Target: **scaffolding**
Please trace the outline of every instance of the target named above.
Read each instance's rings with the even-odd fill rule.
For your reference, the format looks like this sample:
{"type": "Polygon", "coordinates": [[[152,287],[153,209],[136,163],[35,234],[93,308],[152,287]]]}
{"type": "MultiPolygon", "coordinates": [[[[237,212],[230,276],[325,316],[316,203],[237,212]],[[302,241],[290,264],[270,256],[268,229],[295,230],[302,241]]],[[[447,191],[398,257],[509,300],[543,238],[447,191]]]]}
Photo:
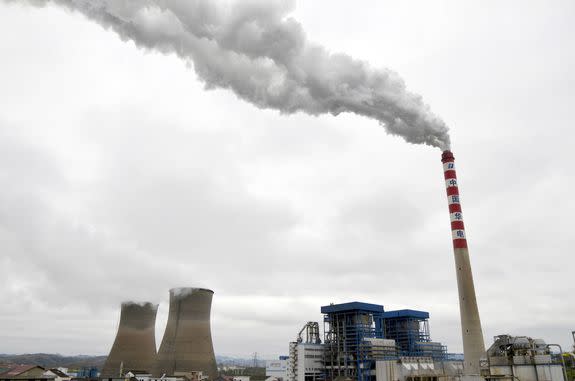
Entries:
{"type": "Polygon", "coordinates": [[[387,359],[395,357],[395,348],[388,340],[384,340],[383,323],[383,306],[366,303],[353,302],[341,304],[325,306],[320,309],[324,316],[324,335],[325,351],[324,360],[327,380],[334,380],[338,378],[348,378],[359,381],[375,381],[374,371],[375,367],[375,361],[387,359]]]}

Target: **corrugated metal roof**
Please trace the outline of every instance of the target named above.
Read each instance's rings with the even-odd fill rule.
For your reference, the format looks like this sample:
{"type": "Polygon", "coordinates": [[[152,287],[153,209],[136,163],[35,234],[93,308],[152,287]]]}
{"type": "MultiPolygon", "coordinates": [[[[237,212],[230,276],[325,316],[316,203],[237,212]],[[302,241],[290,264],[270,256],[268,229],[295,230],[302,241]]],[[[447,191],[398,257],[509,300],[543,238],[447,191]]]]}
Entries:
{"type": "Polygon", "coordinates": [[[326,306],[321,306],[321,313],[331,313],[353,311],[361,311],[381,313],[384,311],[383,305],[379,305],[375,304],[359,302],[348,302],[350,303],[333,304],[326,306]]]}

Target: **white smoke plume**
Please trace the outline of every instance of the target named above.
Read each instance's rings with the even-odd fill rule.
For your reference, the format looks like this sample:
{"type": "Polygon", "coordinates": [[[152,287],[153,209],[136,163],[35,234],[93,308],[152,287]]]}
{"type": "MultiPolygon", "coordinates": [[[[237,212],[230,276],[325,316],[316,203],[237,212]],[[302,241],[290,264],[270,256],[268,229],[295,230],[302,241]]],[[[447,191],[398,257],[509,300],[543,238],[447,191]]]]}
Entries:
{"type": "Polygon", "coordinates": [[[184,298],[195,293],[200,292],[204,292],[213,293],[213,291],[208,289],[202,288],[185,287],[182,287],[178,288],[174,288],[170,289],[170,293],[176,298],[184,298]]]}
{"type": "Polygon", "coordinates": [[[149,302],[144,302],[128,301],[124,301],[126,302],[122,302],[122,307],[136,306],[144,308],[148,308],[152,310],[156,310],[157,311],[159,305],[149,302]]]}
{"type": "Polygon", "coordinates": [[[261,108],[275,109],[287,114],[301,112],[313,115],[349,112],[378,120],[390,134],[402,136],[407,142],[448,149],[450,144],[448,130],[444,122],[432,113],[419,95],[408,92],[404,82],[395,72],[387,69],[374,69],[365,61],[356,60],[345,54],[332,54],[323,47],[308,41],[301,25],[289,16],[295,5],[295,0],[0,0],[9,3],[25,3],[42,7],[52,2],[78,12],[106,28],[113,29],[123,40],[132,40],[140,47],[166,53],[174,53],[187,62],[191,62],[199,78],[206,83],[206,88],[223,88],[232,90],[237,96],[261,108]]]}

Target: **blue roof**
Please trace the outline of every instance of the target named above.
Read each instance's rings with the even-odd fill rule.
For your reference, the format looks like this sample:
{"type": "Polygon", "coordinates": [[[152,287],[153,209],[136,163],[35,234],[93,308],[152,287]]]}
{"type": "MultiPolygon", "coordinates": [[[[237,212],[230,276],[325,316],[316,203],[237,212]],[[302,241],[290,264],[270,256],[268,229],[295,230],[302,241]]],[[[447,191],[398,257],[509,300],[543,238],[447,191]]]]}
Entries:
{"type": "Polygon", "coordinates": [[[391,311],[384,312],[383,317],[384,319],[391,318],[408,318],[425,319],[429,319],[429,313],[425,311],[421,311],[406,309],[401,310],[391,311]]]}
{"type": "Polygon", "coordinates": [[[327,306],[321,306],[321,313],[327,314],[332,313],[354,311],[359,311],[381,313],[384,311],[384,307],[381,305],[359,302],[348,302],[350,303],[335,304],[331,304],[327,306]]]}

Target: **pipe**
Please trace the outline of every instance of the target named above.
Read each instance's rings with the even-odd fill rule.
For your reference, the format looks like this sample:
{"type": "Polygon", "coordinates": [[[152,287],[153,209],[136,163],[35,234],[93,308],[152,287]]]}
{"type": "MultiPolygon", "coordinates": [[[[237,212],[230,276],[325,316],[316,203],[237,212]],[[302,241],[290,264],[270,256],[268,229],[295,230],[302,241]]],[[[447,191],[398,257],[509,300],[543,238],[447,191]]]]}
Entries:
{"type": "Polygon", "coordinates": [[[568,381],[565,362],[564,360],[562,347],[558,344],[547,344],[547,347],[555,346],[559,348],[560,352],[560,357],[562,362],[563,370],[564,377],[565,381],[568,381]]]}

